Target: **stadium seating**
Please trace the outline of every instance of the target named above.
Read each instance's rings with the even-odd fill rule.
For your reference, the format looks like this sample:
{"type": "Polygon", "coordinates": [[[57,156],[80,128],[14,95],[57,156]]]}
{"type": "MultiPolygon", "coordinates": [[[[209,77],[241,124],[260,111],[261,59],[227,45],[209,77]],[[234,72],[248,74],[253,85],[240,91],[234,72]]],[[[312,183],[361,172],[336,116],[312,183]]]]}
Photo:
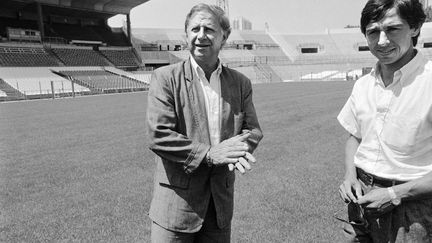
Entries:
{"type": "Polygon", "coordinates": [[[254,55],[254,58],[257,62],[261,63],[272,64],[283,64],[287,65],[292,63],[291,61],[282,50],[282,49],[278,47],[279,48],[263,49],[251,50],[250,53],[254,55]]]}
{"type": "Polygon", "coordinates": [[[151,71],[135,71],[128,77],[131,77],[135,79],[145,83],[150,84],[151,79],[153,72],[151,71]]]}
{"type": "MultiPolygon", "coordinates": [[[[0,69],[1,77],[4,83],[14,89],[24,96],[23,98],[37,98],[48,95],[51,95],[54,88],[54,93],[62,96],[70,94],[72,91],[72,85],[70,81],[53,73],[50,67],[29,67],[24,69],[17,67],[4,67],[0,69]],[[51,85],[52,81],[53,88],[51,85]]],[[[87,92],[90,90],[77,84],[73,86],[76,93],[87,92]]],[[[0,88],[6,92],[10,91],[7,86],[0,88]]]]}
{"type": "Polygon", "coordinates": [[[75,70],[77,71],[69,70],[61,70],[59,71],[62,75],[71,77],[75,82],[83,86],[88,87],[91,91],[103,93],[118,92],[125,90],[144,90],[148,88],[148,84],[139,81],[131,78],[115,74],[106,70],[75,70]]]}
{"type": "Polygon", "coordinates": [[[134,67],[139,66],[139,64],[136,57],[131,48],[121,49],[110,49],[100,48],[100,51],[102,54],[104,56],[113,64],[118,67],[134,67]]]}
{"type": "Polygon", "coordinates": [[[254,56],[250,51],[246,50],[226,49],[222,49],[219,56],[223,63],[231,63],[246,62],[244,63],[250,62],[254,62],[254,56]]]}
{"type": "MultiPolygon", "coordinates": [[[[74,1],[72,5],[63,3],[5,0],[0,3],[0,100],[44,98],[51,96],[66,96],[71,93],[82,94],[106,92],[119,92],[147,90],[151,75],[149,72],[133,73],[120,70],[150,70],[142,64],[141,56],[137,54],[124,27],[112,28],[108,25],[108,19],[118,14],[126,14],[133,7],[139,5],[143,1],[119,1],[115,3],[97,3],[93,1],[74,1]],[[60,72],[65,71],[69,76],[60,72]]],[[[179,41],[183,44],[185,39],[180,34],[179,41]]]]}
{"type": "Polygon", "coordinates": [[[55,47],[51,49],[55,55],[67,66],[109,66],[111,65],[102,55],[95,51],[90,48],[81,48],[77,47],[69,48],[59,48],[55,47]]]}
{"type": "Polygon", "coordinates": [[[174,60],[178,59],[179,60],[184,60],[188,58],[189,58],[190,54],[191,53],[187,50],[182,50],[184,51],[169,51],[169,53],[176,57],[174,60]]]}
{"type": "MultiPolygon", "coordinates": [[[[271,48],[278,47],[277,43],[265,32],[263,31],[243,30],[245,31],[238,31],[243,40],[247,42],[251,42],[255,44],[257,48],[271,48]]],[[[230,41],[235,41],[235,39],[231,39],[230,41]]]]}
{"type": "Polygon", "coordinates": [[[235,67],[234,69],[240,72],[250,79],[251,80],[255,81],[258,80],[258,73],[257,75],[256,71],[253,66],[243,66],[245,67],[240,66],[239,67],[235,67]]]}
{"type": "Polygon", "coordinates": [[[0,79],[0,101],[15,100],[17,100],[24,99],[24,95],[21,93],[16,89],[6,82],[4,80],[0,79]]]}
{"type": "Polygon", "coordinates": [[[175,63],[180,61],[187,57],[190,53],[187,51],[141,51],[140,54],[144,64],[147,63],[161,63],[166,64],[175,63]],[[182,54],[179,58],[178,53],[185,54],[184,57],[182,54]]]}
{"type": "Polygon", "coordinates": [[[34,66],[59,66],[59,62],[52,56],[47,52],[45,50],[42,46],[29,46],[23,45],[25,46],[0,46],[0,66],[29,66],[27,67],[34,66]]]}
{"type": "MultiPolygon", "coordinates": [[[[96,25],[81,26],[77,24],[66,24],[50,23],[45,26],[51,37],[65,37],[69,40],[79,40],[73,44],[59,44],[53,43],[35,44],[0,41],[0,68],[13,67],[30,67],[29,71],[14,71],[14,77],[5,73],[5,69],[0,70],[0,97],[11,97],[15,94],[16,98],[46,95],[52,91],[50,81],[54,81],[53,85],[56,93],[68,93],[71,89],[69,77],[75,80],[75,89],[82,93],[89,92],[101,93],[120,92],[135,90],[147,90],[153,72],[129,70],[150,70],[189,58],[190,54],[186,48],[186,37],[183,29],[134,29],[134,46],[150,51],[141,51],[138,58],[121,28],[113,29],[96,25]],[[91,46],[79,46],[86,44],[86,39],[91,46]],[[50,69],[58,74],[53,74],[50,69]]],[[[324,33],[314,34],[298,34],[270,33],[263,31],[243,31],[233,30],[219,57],[224,65],[241,71],[255,83],[278,82],[284,81],[349,80],[357,79],[373,66],[377,60],[368,50],[360,51],[367,45],[363,36],[358,29],[342,29],[340,30],[329,30],[324,33]]],[[[432,24],[425,23],[417,46],[428,58],[432,58],[432,34],[432,24]]],[[[4,30],[5,26],[35,28],[35,21],[22,21],[8,20],[8,23],[0,23],[0,29],[4,30]]]]}
{"type": "Polygon", "coordinates": [[[140,71],[128,72],[121,70],[117,68],[111,67],[104,67],[104,70],[111,73],[122,76],[127,77],[134,80],[145,83],[146,84],[150,84],[150,82],[151,76],[153,72],[151,71],[140,71]]]}

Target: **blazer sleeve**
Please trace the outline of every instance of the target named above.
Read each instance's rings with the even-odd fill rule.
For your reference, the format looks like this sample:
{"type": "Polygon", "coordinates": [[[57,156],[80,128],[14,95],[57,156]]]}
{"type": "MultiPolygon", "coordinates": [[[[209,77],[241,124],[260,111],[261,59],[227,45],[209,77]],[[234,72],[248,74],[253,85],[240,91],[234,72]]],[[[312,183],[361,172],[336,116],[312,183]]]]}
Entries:
{"type": "Polygon", "coordinates": [[[184,169],[186,173],[192,173],[201,163],[209,149],[210,145],[194,141],[176,130],[180,121],[176,111],[177,101],[174,91],[174,77],[169,73],[157,70],[152,77],[148,94],[147,115],[148,132],[150,143],[149,148],[161,158],[169,161],[183,164],[184,169]]]}
{"type": "Polygon", "coordinates": [[[243,88],[243,93],[242,91],[243,99],[242,110],[244,114],[244,118],[242,126],[242,130],[250,131],[251,135],[248,139],[248,143],[251,154],[255,150],[258,144],[263,137],[263,134],[259,124],[256,112],[253,101],[253,93],[252,86],[250,80],[244,77],[243,88]]]}

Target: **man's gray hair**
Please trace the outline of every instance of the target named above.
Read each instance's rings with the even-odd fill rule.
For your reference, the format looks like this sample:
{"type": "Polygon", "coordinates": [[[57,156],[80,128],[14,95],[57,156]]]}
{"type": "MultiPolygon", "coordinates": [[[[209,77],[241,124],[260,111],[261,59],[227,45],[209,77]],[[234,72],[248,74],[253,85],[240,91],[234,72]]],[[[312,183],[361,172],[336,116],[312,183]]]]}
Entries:
{"type": "Polygon", "coordinates": [[[213,15],[218,21],[222,29],[225,33],[225,36],[227,39],[231,32],[231,28],[229,19],[225,12],[219,7],[215,5],[210,5],[202,3],[195,5],[190,11],[186,17],[185,24],[185,31],[187,34],[187,28],[190,21],[190,20],[195,13],[204,11],[209,13],[213,15]]]}

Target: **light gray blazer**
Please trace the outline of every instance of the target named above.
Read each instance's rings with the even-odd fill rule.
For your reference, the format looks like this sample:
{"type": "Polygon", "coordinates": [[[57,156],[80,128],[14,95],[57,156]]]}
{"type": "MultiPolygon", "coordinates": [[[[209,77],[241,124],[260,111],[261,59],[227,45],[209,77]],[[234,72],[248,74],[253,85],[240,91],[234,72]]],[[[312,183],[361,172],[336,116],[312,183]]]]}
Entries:
{"type": "MultiPolygon", "coordinates": [[[[197,232],[201,228],[208,206],[211,193],[215,204],[218,226],[222,228],[229,226],[233,215],[233,200],[235,173],[228,170],[227,166],[213,167],[208,167],[205,161],[206,154],[210,147],[210,139],[203,91],[189,60],[157,69],[152,78],[148,95],[148,105],[147,114],[150,148],[156,155],[156,168],[154,180],[154,190],[149,215],[151,219],[161,226],[167,229],[180,232],[197,232]]],[[[262,138],[262,134],[252,100],[252,89],[250,80],[240,73],[226,67],[222,67],[221,78],[221,90],[223,102],[222,111],[221,141],[239,134],[244,130],[249,130],[251,134],[247,142],[252,153],[262,138]]]]}

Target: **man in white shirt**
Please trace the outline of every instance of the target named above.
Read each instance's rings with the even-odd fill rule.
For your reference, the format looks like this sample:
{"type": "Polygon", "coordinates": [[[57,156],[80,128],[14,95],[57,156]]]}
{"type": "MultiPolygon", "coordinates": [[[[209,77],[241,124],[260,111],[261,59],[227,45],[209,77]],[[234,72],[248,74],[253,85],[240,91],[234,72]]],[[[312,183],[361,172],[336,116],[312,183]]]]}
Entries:
{"type": "Polygon", "coordinates": [[[338,116],[339,123],[350,133],[345,150],[345,174],[344,181],[338,189],[343,200],[348,203],[348,219],[343,230],[356,242],[432,242],[432,64],[415,47],[425,16],[421,3],[417,0],[369,0],[362,11],[361,22],[361,29],[366,38],[371,52],[378,60],[374,70],[357,81],[350,97],[338,116]]]}

